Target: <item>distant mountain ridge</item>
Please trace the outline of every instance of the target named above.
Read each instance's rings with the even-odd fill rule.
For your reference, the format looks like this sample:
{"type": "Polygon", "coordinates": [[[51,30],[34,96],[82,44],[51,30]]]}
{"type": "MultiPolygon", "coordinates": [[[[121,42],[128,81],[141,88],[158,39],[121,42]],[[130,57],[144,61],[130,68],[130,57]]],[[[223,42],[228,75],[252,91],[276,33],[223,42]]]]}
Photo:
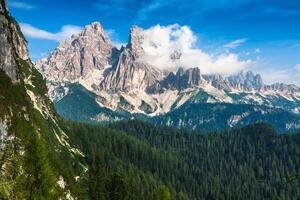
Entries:
{"type": "MultiPolygon", "coordinates": [[[[295,114],[299,114],[300,102],[300,90],[299,86],[280,83],[269,85],[264,84],[261,76],[250,71],[227,76],[202,74],[200,68],[193,68],[187,69],[179,68],[177,72],[163,71],[145,62],[140,58],[144,55],[143,42],[145,36],[142,28],[135,26],[131,27],[128,44],[120,49],[114,47],[103,27],[99,22],[94,22],[84,28],[82,32],[61,43],[48,57],[37,62],[36,66],[48,81],[49,94],[51,99],[57,103],[71,91],[68,86],[77,83],[83,86],[86,90],[95,94],[95,101],[100,107],[109,109],[115,112],[125,112],[131,115],[141,114],[150,117],[166,114],[181,107],[182,105],[190,103],[218,103],[243,104],[259,106],[265,106],[278,109],[295,114]],[[199,101],[198,97],[205,94],[208,97],[199,101]]],[[[180,52],[175,52],[169,56],[175,59],[180,59],[180,52]]],[[[91,120],[97,118],[97,116],[90,116],[91,120]]],[[[108,117],[111,121],[114,118],[108,117]]]]}

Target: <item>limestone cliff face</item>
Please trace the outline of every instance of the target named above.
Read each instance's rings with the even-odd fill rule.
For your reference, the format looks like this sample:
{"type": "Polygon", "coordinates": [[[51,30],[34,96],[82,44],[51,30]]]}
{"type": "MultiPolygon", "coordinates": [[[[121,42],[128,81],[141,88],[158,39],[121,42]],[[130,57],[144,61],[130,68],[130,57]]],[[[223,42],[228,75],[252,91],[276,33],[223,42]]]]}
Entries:
{"type": "Polygon", "coordinates": [[[238,73],[237,75],[233,75],[227,78],[228,81],[231,86],[245,91],[254,90],[258,91],[263,90],[265,86],[261,77],[259,74],[253,74],[253,72],[249,71],[245,73],[238,73]]]}
{"type": "Polygon", "coordinates": [[[84,29],[80,34],[74,35],[69,39],[63,42],[45,59],[41,60],[36,63],[36,66],[41,72],[44,76],[54,80],[59,81],[65,80],[72,81],[78,80],[79,78],[88,76],[98,70],[102,70],[113,63],[116,60],[112,57],[116,54],[117,49],[112,46],[111,42],[103,28],[101,24],[96,22],[85,27],[84,29]]]}
{"type": "Polygon", "coordinates": [[[130,32],[129,38],[128,42],[127,49],[130,49],[134,57],[139,57],[142,53],[143,55],[142,41],[143,43],[144,36],[142,32],[143,32],[143,29],[135,25],[131,27],[130,32]]]}
{"type": "MultiPolygon", "coordinates": [[[[17,23],[10,15],[7,9],[5,0],[0,0],[0,199],[56,199],[52,197],[57,194],[57,199],[73,198],[70,189],[66,183],[62,189],[57,183],[58,180],[66,180],[66,173],[57,167],[65,164],[52,158],[56,157],[60,158],[63,154],[67,156],[66,160],[79,164],[76,159],[77,153],[72,153],[72,148],[67,136],[60,126],[61,122],[48,97],[46,84],[42,76],[34,67],[28,56],[27,43],[17,23]],[[51,158],[47,155],[52,155],[55,157],[51,158]],[[42,194],[36,191],[44,191],[42,194]]],[[[71,169],[68,173],[73,173],[71,169]]]]}
{"type": "Polygon", "coordinates": [[[3,69],[12,80],[14,82],[18,82],[19,80],[17,73],[16,62],[16,57],[21,58],[19,59],[27,60],[28,56],[27,43],[22,34],[19,27],[16,23],[13,17],[11,17],[7,9],[6,1],[1,1],[0,10],[1,13],[0,18],[0,64],[1,62],[0,68],[3,69]]]}
{"type": "Polygon", "coordinates": [[[133,26],[130,31],[130,34],[128,44],[124,49],[124,47],[119,51],[121,52],[116,62],[111,69],[110,68],[101,83],[101,89],[117,92],[120,91],[129,91],[135,89],[144,90],[155,83],[163,78],[162,72],[148,64],[143,62],[139,61],[139,56],[143,54],[143,50],[142,45],[143,38],[142,29],[136,26],[133,26]]]}

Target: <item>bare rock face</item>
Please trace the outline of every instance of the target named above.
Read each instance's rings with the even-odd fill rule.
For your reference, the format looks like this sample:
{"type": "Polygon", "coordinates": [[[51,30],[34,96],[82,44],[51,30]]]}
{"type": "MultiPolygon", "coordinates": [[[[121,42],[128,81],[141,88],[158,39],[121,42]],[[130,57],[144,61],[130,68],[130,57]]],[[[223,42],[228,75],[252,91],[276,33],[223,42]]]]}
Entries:
{"type": "Polygon", "coordinates": [[[130,34],[128,44],[125,48],[122,48],[118,60],[113,67],[109,70],[104,79],[101,83],[101,89],[113,92],[122,91],[129,91],[135,89],[144,90],[158,81],[162,79],[163,75],[159,70],[146,63],[139,61],[138,57],[143,54],[142,42],[144,37],[142,33],[143,29],[136,26],[133,26],[130,31],[130,34]]]}
{"type": "Polygon", "coordinates": [[[129,49],[134,57],[139,57],[143,52],[142,44],[144,37],[142,33],[143,29],[135,25],[131,27],[130,32],[129,40],[128,42],[127,49],[129,49]]]}
{"type": "Polygon", "coordinates": [[[283,93],[288,94],[295,94],[300,93],[300,88],[297,86],[293,84],[276,83],[268,86],[266,86],[266,90],[270,90],[283,93]]]}
{"type": "Polygon", "coordinates": [[[7,5],[6,5],[5,1],[1,1],[0,10],[1,13],[0,18],[0,64],[1,62],[0,68],[3,69],[12,80],[14,82],[18,82],[17,70],[16,66],[17,62],[16,58],[20,58],[24,60],[28,59],[27,43],[21,33],[20,28],[15,21],[13,17],[11,17],[7,9],[7,5]]]}
{"type": "Polygon", "coordinates": [[[232,88],[230,84],[223,76],[219,75],[205,75],[203,76],[206,81],[214,87],[220,90],[223,90],[230,91],[232,88]]]}
{"type": "Polygon", "coordinates": [[[133,54],[130,49],[125,48],[120,55],[118,61],[114,67],[110,69],[108,73],[104,79],[101,83],[101,88],[110,91],[128,91],[134,89],[138,89],[145,90],[149,86],[153,84],[158,80],[161,79],[161,73],[157,70],[150,66],[144,63],[136,62],[133,54]]]}
{"type": "Polygon", "coordinates": [[[113,60],[111,57],[112,53],[115,51],[110,40],[104,30],[101,24],[97,22],[90,25],[86,26],[80,34],[72,36],[72,38],[65,41],[61,43],[59,47],[54,50],[47,58],[37,62],[36,66],[42,73],[46,77],[58,81],[68,80],[69,81],[74,81],[82,77],[92,74],[94,70],[101,70],[112,64],[113,60]]]}
{"type": "Polygon", "coordinates": [[[149,93],[155,93],[162,92],[165,90],[177,90],[179,91],[190,88],[195,88],[200,87],[200,84],[204,81],[201,75],[200,70],[199,68],[191,68],[185,71],[184,70],[183,68],[179,68],[176,74],[172,72],[171,72],[161,81],[157,84],[155,84],[148,88],[149,93]]]}
{"type": "Polygon", "coordinates": [[[248,91],[253,90],[259,91],[264,89],[264,84],[260,75],[258,74],[254,75],[253,72],[249,71],[245,73],[242,72],[236,75],[233,75],[227,78],[228,81],[231,85],[233,87],[244,90],[248,91]]]}

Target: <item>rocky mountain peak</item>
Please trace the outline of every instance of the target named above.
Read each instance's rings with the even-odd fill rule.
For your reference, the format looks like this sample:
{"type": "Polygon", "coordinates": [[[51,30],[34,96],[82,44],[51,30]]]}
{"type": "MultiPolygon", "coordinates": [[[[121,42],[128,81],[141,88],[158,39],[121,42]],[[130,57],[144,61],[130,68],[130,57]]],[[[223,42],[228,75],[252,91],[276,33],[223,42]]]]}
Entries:
{"type": "Polygon", "coordinates": [[[295,94],[300,92],[300,88],[297,86],[293,84],[276,83],[269,86],[266,86],[266,89],[271,90],[278,92],[280,92],[286,94],[295,94]]]}
{"type": "Polygon", "coordinates": [[[187,83],[188,87],[190,87],[199,86],[201,82],[201,77],[202,79],[201,75],[200,70],[197,66],[196,68],[191,68],[187,70],[186,69],[187,83]]]}
{"type": "Polygon", "coordinates": [[[93,37],[99,37],[104,41],[110,42],[110,38],[109,40],[107,33],[104,30],[102,24],[99,22],[94,22],[89,25],[85,26],[85,27],[81,33],[79,34],[80,36],[93,37]]]}
{"type": "Polygon", "coordinates": [[[108,66],[112,64],[116,59],[111,56],[115,56],[114,48],[108,36],[99,22],[95,22],[86,26],[82,32],[63,42],[45,59],[41,60],[36,63],[36,67],[41,71],[43,75],[49,78],[57,81],[61,81],[65,80],[72,81],[78,80],[80,78],[92,76],[94,74],[104,69],[108,66]]]}
{"type": "Polygon", "coordinates": [[[227,80],[221,75],[217,74],[213,75],[204,75],[203,78],[210,84],[214,87],[221,90],[229,90],[231,89],[229,84],[227,80]]]}
{"type": "Polygon", "coordinates": [[[260,90],[264,89],[264,84],[262,79],[260,75],[258,74],[255,75],[252,71],[247,71],[249,72],[241,72],[236,75],[229,76],[227,79],[230,84],[234,87],[240,89],[249,91],[250,90],[260,90]]]}
{"type": "MultiPolygon", "coordinates": [[[[177,76],[183,76],[185,72],[183,68],[181,67],[179,68],[178,69],[176,73],[177,76]]],[[[171,74],[171,73],[170,72],[170,74],[171,74]]]]}
{"type": "Polygon", "coordinates": [[[101,88],[106,90],[115,92],[120,91],[129,91],[135,89],[145,90],[148,87],[153,84],[162,77],[162,73],[147,64],[143,63],[137,62],[131,50],[125,47],[120,54],[118,60],[113,67],[109,69],[104,79],[101,83],[101,88]]]}
{"type": "Polygon", "coordinates": [[[143,33],[142,34],[143,29],[135,25],[133,25],[130,30],[129,40],[128,43],[127,48],[129,48],[135,57],[139,55],[143,52],[142,43],[144,38],[143,33]]]}
{"type": "Polygon", "coordinates": [[[112,67],[107,71],[103,80],[100,85],[100,88],[112,92],[124,91],[137,90],[144,90],[158,81],[162,79],[163,75],[160,71],[154,68],[147,63],[141,62],[137,59],[143,52],[142,44],[143,40],[143,29],[135,25],[130,28],[129,40],[126,47],[121,48],[120,53],[118,58],[112,67]]]}

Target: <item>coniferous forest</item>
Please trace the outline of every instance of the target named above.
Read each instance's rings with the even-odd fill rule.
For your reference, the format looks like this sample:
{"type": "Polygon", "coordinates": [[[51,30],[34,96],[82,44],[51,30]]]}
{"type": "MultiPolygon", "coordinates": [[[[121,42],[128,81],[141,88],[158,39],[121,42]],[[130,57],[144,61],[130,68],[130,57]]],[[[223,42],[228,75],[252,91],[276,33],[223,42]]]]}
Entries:
{"type": "Polygon", "coordinates": [[[70,138],[87,156],[85,161],[89,164],[90,169],[82,184],[86,186],[82,194],[92,199],[231,199],[298,199],[300,195],[300,134],[278,134],[269,124],[258,124],[250,125],[244,128],[211,133],[204,133],[160,127],[136,121],[123,121],[105,127],[72,122],[65,122],[65,128],[71,133],[70,138]]]}

